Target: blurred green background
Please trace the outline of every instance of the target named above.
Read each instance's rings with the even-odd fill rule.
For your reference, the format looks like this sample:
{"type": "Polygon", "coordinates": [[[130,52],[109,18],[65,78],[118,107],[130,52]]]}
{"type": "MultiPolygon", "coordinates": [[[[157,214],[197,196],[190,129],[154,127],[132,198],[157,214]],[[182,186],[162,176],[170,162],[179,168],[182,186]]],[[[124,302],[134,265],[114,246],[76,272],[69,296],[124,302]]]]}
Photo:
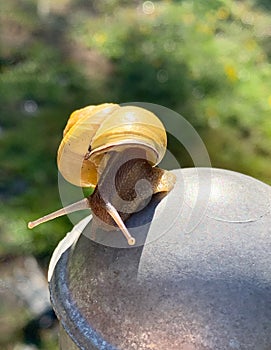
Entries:
{"type": "MultiPolygon", "coordinates": [[[[26,222],[61,207],[57,185],[56,153],[67,118],[72,111],[85,105],[106,102],[117,102],[142,101],[160,104],[177,111],[191,123],[203,139],[210,155],[212,166],[235,170],[255,177],[271,185],[271,7],[269,0],[166,1],[90,0],[10,0],[0,2],[0,162],[0,264],[25,255],[34,255],[45,270],[52,252],[57,243],[72,226],[67,218],[62,218],[30,231],[26,227],[26,222]]],[[[28,318],[27,312],[20,315],[21,321],[15,328],[16,310],[4,321],[8,322],[10,335],[0,338],[0,349],[20,349],[15,345],[22,340],[20,328],[28,318]]],[[[45,332],[38,347],[42,349],[56,349],[56,332],[45,332]]],[[[174,144],[174,140],[169,140],[169,146],[179,159],[182,167],[193,165],[187,155],[174,144]]]]}

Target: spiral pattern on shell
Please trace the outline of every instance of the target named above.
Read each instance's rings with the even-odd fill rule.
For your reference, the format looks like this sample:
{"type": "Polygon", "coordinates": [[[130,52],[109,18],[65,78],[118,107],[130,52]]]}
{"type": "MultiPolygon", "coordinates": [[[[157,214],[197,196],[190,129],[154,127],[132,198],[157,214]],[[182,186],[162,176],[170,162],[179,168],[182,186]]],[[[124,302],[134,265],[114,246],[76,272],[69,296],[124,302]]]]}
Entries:
{"type": "Polygon", "coordinates": [[[161,121],[151,112],[138,106],[121,106],[117,104],[110,103],[106,103],[96,106],[90,106],[74,111],[71,115],[64,130],[63,137],[59,147],[57,159],[59,171],[66,180],[75,185],[83,187],[95,187],[99,178],[99,168],[102,161],[104,161],[104,155],[113,151],[121,151],[125,148],[130,147],[142,148],[145,152],[147,160],[154,166],[158,164],[162,159],[166,151],[167,138],[165,129],[161,121]]]}

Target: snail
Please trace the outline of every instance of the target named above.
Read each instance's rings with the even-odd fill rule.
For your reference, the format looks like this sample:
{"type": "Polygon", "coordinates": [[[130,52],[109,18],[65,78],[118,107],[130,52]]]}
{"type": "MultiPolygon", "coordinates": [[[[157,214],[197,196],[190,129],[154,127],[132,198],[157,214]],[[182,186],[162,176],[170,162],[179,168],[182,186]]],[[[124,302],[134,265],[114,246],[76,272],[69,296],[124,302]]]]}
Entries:
{"type": "Polygon", "coordinates": [[[69,118],[63,133],[63,138],[58,149],[57,162],[59,171],[66,180],[76,186],[93,188],[94,192],[86,198],[29,223],[27,227],[32,228],[42,223],[52,219],[72,212],[89,208],[94,216],[110,226],[117,226],[125,236],[129,245],[135,245],[135,238],[131,236],[124,223],[131,214],[142,209],[153,194],[160,192],[168,192],[173,188],[175,181],[175,175],[168,171],[155,167],[165,155],[167,141],[165,128],[157,116],[148,110],[135,106],[121,106],[110,102],[95,106],[90,106],[74,111],[69,118]]]}

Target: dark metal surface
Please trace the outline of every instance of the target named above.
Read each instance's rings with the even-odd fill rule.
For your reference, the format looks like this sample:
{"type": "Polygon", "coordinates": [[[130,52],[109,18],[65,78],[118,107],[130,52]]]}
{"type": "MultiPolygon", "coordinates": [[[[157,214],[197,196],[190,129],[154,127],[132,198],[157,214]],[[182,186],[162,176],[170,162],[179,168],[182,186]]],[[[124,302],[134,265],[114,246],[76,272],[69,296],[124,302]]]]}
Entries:
{"type": "Polygon", "coordinates": [[[148,222],[141,230],[140,242],[146,245],[128,249],[116,248],[124,243],[114,238],[114,233],[105,232],[93,241],[86,236],[93,235],[90,223],[76,242],[62,254],[55,268],[50,284],[50,289],[53,306],[67,335],[62,335],[62,345],[71,338],[79,349],[113,349],[130,350],[135,349],[198,350],[217,349],[271,350],[271,240],[270,187],[247,176],[223,170],[198,168],[175,171],[178,181],[173,191],[159,203],[154,200],[146,210],[134,216],[129,223],[131,227],[148,222]]]}

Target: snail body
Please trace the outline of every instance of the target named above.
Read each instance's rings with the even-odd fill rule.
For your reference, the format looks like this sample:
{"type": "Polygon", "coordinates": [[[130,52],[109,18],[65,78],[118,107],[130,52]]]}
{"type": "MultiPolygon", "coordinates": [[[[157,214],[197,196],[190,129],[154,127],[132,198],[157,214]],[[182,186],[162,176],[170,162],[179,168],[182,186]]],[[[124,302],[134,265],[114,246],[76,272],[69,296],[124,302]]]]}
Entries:
{"type": "Polygon", "coordinates": [[[57,162],[59,171],[67,181],[77,186],[94,188],[94,192],[89,197],[28,224],[30,228],[58,216],[67,214],[74,211],[90,208],[95,217],[110,225],[116,225],[121,229],[130,245],[134,244],[135,240],[129,233],[124,222],[133,212],[140,210],[153,194],[159,192],[168,192],[173,188],[175,181],[175,176],[169,172],[156,167],[165,154],[167,141],[164,127],[160,120],[151,112],[142,108],[134,106],[120,106],[116,104],[104,104],[96,106],[89,106],[78,110],[72,113],[63,132],[63,137],[58,150],[57,162]]]}

